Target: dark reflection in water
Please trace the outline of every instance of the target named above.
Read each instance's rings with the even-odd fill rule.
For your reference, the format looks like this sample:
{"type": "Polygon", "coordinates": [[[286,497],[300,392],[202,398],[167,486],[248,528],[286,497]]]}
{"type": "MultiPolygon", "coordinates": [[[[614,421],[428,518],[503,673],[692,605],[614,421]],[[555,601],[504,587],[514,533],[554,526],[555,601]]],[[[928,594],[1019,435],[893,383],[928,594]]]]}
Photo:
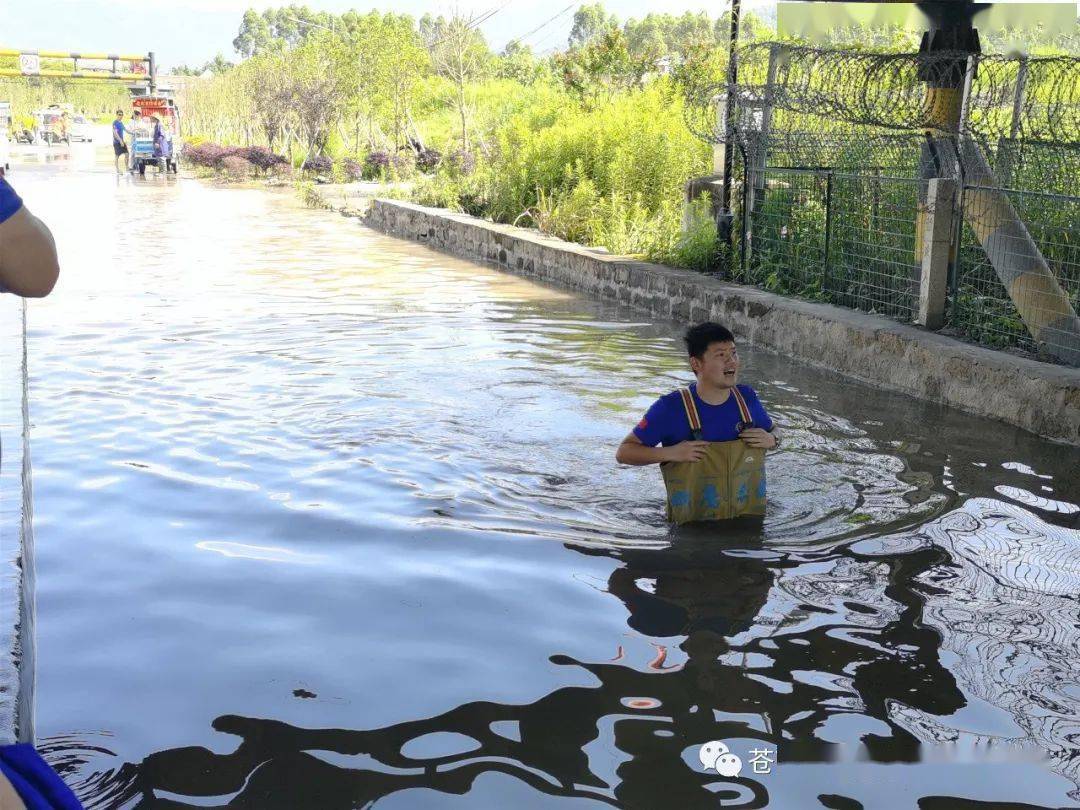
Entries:
{"type": "Polygon", "coordinates": [[[1076,806],[1078,794],[1080,480],[1076,453],[1006,427],[878,391],[749,348],[747,374],[788,434],[783,451],[769,456],[770,508],[763,526],[667,528],[656,470],[616,470],[612,449],[655,396],[687,379],[674,324],[641,323],[637,315],[385,237],[266,194],[82,173],[76,167],[27,170],[18,188],[56,227],[64,255],[80,257],[61,288],[29,311],[37,553],[39,744],[91,807],[414,808],[555,806],[923,808],[1076,806]],[[737,780],[704,772],[697,749],[719,738],[745,761],[737,780]],[[751,749],[776,751],[770,774],[745,768],[751,749]]]}
{"type": "MultiPolygon", "coordinates": [[[[449,794],[469,794],[480,775],[503,773],[550,800],[576,798],[620,807],[757,808],[770,806],[770,775],[723,779],[690,769],[698,746],[712,739],[739,740],[745,750],[767,746],[776,751],[779,768],[862,759],[874,763],[919,763],[928,759],[927,746],[955,744],[962,731],[948,731],[948,720],[969,703],[941,658],[941,638],[951,633],[936,622],[948,608],[926,609],[927,595],[941,594],[942,571],[953,567],[948,552],[936,545],[885,557],[869,557],[847,551],[808,565],[762,544],[760,527],[728,526],[719,538],[714,527],[688,526],[665,549],[586,550],[615,560],[606,591],[624,605],[629,628],[654,642],[655,657],[634,665],[619,644],[610,660],[588,662],[553,654],[552,663],[584,669],[596,679],[594,685],[559,688],[527,706],[474,701],[437,716],[368,730],[308,729],[273,720],[226,715],[212,721],[215,731],[241,738],[237,748],[224,754],[199,746],[162,750],[112,773],[96,774],[83,788],[92,805],[150,808],[362,808],[398,792],[421,788],[449,794]],[[859,726],[858,751],[846,750],[857,738],[828,730],[850,721],[859,726]],[[613,771],[594,755],[596,746],[620,753],[613,771]],[[761,614],[779,585],[784,595],[768,617],[761,614]]],[[[819,792],[813,807],[915,807],[866,787],[854,791],[840,781],[830,792],[819,792]]],[[[952,538],[988,536],[971,511],[950,514],[932,528],[952,538]]],[[[912,795],[920,807],[984,807],[932,787],[912,795]]],[[[967,626],[987,620],[955,613],[971,593],[953,591],[952,633],[973,632],[967,626]]],[[[1037,735],[1049,749],[1056,734],[1075,740],[1075,717],[1068,728],[1047,729],[1037,735]]],[[[997,692],[1002,675],[1017,665],[1004,664],[979,674],[997,692]]],[[[1006,691],[1034,698],[1039,685],[1013,678],[1006,691]]],[[[1046,628],[1047,623],[1027,614],[1014,630],[1046,628]]],[[[1075,644],[1075,622],[1053,644],[1075,644]]],[[[1058,766],[1071,770],[1076,751],[1055,757],[1058,766]]],[[[1009,743],[1023,756],[1021,735],[1009,743]]],[[[1012,706],[1018,717],[1035,706],[1012,706]]]]}

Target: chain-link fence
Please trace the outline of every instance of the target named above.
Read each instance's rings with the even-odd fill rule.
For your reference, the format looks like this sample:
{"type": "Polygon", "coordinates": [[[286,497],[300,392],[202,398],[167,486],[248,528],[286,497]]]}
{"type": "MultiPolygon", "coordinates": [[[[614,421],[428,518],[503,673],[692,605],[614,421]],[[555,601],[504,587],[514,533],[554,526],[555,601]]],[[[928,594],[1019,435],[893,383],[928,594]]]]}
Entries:
{"type": "Polygon", "coordinates": [[[731,276],[771,290],[887,315],[906,322],[941,323],[920,300],[920,280],[928,265],[923,248],[930,217],[927,195],[931,178],[955,181],[950,226],[954,235],[947,265],[949,281],[944,322],[953,333],[992,347],[1020,349],[1057,362],[1080,364],[1080,327],[1078,294],[1080,221],[1080,57],[1015,58],[958,53],[882,54],[772,43],[740,49],[738,85],[689,88],[686,122],[702,138],[736,148],[733,202],[736,237],[729,255],[731,276]],[[731,121],[716,118],[717,101],[732,92],[737,104],[731,121]]]}
{"type": "Polygon", "coordinates": [[[887,176],[878,169],[868,176],[825,169],[771,168],[747,173],[745,200],[747,219],[741,244],[740,279],[776,292],[824,301],[911,321],[917,309],[918,264],[916,254],[917,180],[887,176]]]}

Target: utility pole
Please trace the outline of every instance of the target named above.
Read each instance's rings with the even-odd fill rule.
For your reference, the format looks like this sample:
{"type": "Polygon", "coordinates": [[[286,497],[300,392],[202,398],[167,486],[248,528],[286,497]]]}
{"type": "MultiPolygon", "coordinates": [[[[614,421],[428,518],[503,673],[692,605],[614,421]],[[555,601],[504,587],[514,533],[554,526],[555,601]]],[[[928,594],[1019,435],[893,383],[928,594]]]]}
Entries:
{"type": "Polygon", "coordinates": [[[721,199],[721,207],[717,224],[720,241],[727,246],[727,256],[731,257],[734,215],[731,208],[734,139],[734,121],[736,101],[735,95],[738,77],[737,66],[737,47],[739,36],[740,12],[740,0],[732,0],[729,39],[729,61],[727,74],[724,115],[724,154],[721,199]]]}

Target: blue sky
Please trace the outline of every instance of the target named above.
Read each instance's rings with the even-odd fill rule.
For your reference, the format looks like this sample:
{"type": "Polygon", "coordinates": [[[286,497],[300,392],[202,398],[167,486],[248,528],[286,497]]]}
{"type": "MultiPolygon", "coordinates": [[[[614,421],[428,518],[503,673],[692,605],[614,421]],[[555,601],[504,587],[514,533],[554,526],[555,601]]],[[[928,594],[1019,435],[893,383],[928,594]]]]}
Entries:
{"type": "MultiPolygon", "coordinates": [[[[229,59],[236,59],[231,43],[245,9],[288,5],[288,0],[0,0],[0,47],[47,50],[69,50],[143,53],[153,50],[165,69],[181,64],[201,65],[220,51],[229,59]]],[[[574,9],[584,1],[580,0],[511,0],[482,27],[493,47],[501,48],[508,40],[519,37],[552,20],[525,41],[540,52],[565,45],[574,9]]],[[[306,0],[310,8],[340,13],[351,8],[393,10],[419,16],[426,12],[449,15],[456,9],[473,16],[501,6],[506,0],[396,0],[389,2],[364,2],[356,0],[306,0]]],[[[604,4],[622,19],[658,12],[708,11],[715,18],[728,7],[729,1],[701,2],[682,0],[609,0],[604,4]]],[[[745,9],[775,8],[775,0],[743,0],[745,9]]]]}
{"type": "MultiPolygon", "coordinates": [[[[144,53],[153,50],[165,68],[181,63],[202,64],[220,51],[231,59],[235,58],[231,44],[244,10],[251,7],[258,9],[290,3],[252,0],[38,0],[0,0],[0,47],[144,53]]],[[[513,0],[481,27],[492,45],[499,48],[510,39],[524,35],[570,5],[570,0],[513,0]]],[[[455,3],[426,0],[394,0],[380,3],[344,0],[306,0],[312,9],[340,12],[347,10],[391,9],[419,16],[426,12],[449,14],[456,8],[469,15],[499,7],[506,0],[461,0],[455,3]]],[[[622,18],[643,16],[651,11],[679,13],[685,10],[708,10],[715,17],[729,6],[726,2],[681,2],[677,0],[620,0],[604,4],[622,18]]],[[[539,51],[565,44],[574,10],[580,2],[527,40],[539,51]]]]}

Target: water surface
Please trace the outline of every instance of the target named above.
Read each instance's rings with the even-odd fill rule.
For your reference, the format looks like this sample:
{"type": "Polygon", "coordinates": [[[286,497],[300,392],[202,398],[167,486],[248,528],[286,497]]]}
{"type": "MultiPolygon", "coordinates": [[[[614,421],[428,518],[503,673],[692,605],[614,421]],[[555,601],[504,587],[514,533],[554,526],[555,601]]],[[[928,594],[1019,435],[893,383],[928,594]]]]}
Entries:
{"type": "Polygon", "coordinates": [[[744,375],[786,431],[785,449],[769,456],[770,509],[763,527],[667,529],[658,470],[617,468],[613,448],[655,397],[688,380],[676,325],[432,251],[297,204],[290,193],[214,188],[190,180],[119,180],[81,156],[16,170],[13,182],[56,232],[65,266],[57,291],[28,310],[37,579],[37,742],[90,807],[384,808],[621,807],[933,808],[1077,805],[1080,794],[1079,454],[1008,427],[868,388],[760,351],[746,350],[744,375]],[[737,780],[704,772],[697,750],[718,738],[747,763],[737,780]],[[767,748],[777,761],[767,774],[750,771],[751,751],[767,748]]]}

